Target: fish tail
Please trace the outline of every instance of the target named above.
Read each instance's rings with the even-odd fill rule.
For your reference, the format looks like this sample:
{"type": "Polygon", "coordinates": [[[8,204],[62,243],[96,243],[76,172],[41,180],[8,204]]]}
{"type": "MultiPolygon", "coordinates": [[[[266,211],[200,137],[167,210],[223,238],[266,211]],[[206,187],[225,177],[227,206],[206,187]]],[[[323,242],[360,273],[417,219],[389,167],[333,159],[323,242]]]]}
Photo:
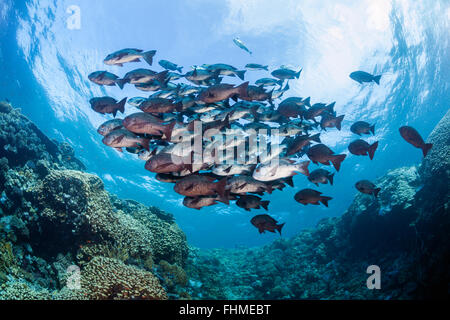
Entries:
{"type": "Polygon", "coordinates": [[[238,77],[242,80],[244,80],[245,75],[246,71],[247,70],[240,70],[242,71],[237,71],[235,72],[238,77]]]}
{"type": "Polygon", "coordinates": [[[310,97],[307,97],[307,98],[303,100],[304,104],[309,107],[311,107],[310,101],[310,97]]]}
{"type": "Polygon", "coordinates": [[[371,126],[370,127],[370,133],[371,131],[374,136],[375,134],[375,124],[371,126]]]}
{"type": "Polygon", "coordinates": [[[291,177],[287,177],[289,178],[284,179],[285,183],[289,185],[290,187],[294,187],[294,185],[293,178],[291,177]]]}
{"type": "Polygon", "coordinates": [[[184,67],[180,67],[176,68],[177,71],[181,73],[183,68],[184,67]]]}
{"type": "Polygon", "coordinates": [[[298,80],[303,69],[300,69],[299,72],[298,71],[295,76],[298,80]]]}
{"type": "Polygon", "coordinates": [[[224,178],[215,184],[215,188],[217,193],[222,197],[225,197],[226,193],[226,188],[228,179],[227,180],[227,177],[224,178]]]}
{"type": "Polygon", "coordinates": [[[122,113],[126,112],[125,111],[125,105],[127,100],[126,96],[125,98],[121,100],[121,101],[117,103],[117,108],[118,106],[117,110],[118,110],[122,113]]]}
{"type": "Polygon", "coordinates": [[[373,194],[375,197],[376,198],[377,198],[379,191],[380,193],[381,188],[376,188],[375,190],[374,188],[373,194]]]}
{"type": "Polygon", "coordinates": [[[176,120],[173,120],[170,124],[164,127],[163,132],[164,135],[166,140],[169,141],[170,141],[172,137],[172,133],[175,126],[177,122],[176,120]]]}
{"type": "Polygon", "coordinates": [[[429,143],[426,144],[422,147],[423,155],[425,158],[426,156],[431,148],[432,148],[433,144],[429,143]]]}
{"type": "Polygon", "coordinates": [[[142,56],[145,61],[151,66],[153,62],[153,58],[156,53],[156,50],[153,50],[149,51],[142,53],[142,56]]]}
{"type": "Polygon", "coordinates": [[[321,196],[319,201],[323,203],[327,208],[328,206],[328,201],[333,199],[331,198],[333,197],[321,196]]]}
{"type": "Polygon", "coordinates": [[[118,85],[120,89],[123,89],[125,84],[128,82],[126,79],[116,79],[115,81],[117,85],[118,85]]]}
{"type": "Polygon", "coordinates": [[[320,133],[318,133],[314,135],[309,138],[311,140],[316,142],[321,143],[320,137],[320,133]]]}
{"type": "Polygon", "coordinates": [[[168,72],[170,71],[167,70],[163,71],[157,74],[156,77],[157,81],[161,84],[165,84],[166,82],[166,78],[168,74],[168,72]]]}
{"type": "Polygon", "coordinates": [[[310,161],[309,160],[299,163],[297,167],[300,172],[307,176],[309,176],[309,172],[308,167],[310,163],[310,161]]]}
{"type": "Polygon", "coordinates": [[[270,203],[270,201],[261,201],[261,205],[267,212],[268,210],[268,206],[270,203]]]}
{"type": "Polygon", "coordinates": [[[237,94],[241,97],[247,97],[248,95],[247,91],[249,83],[248,81],[243,83],[237,87],[236,88],[237,94]]]}
{"type": "Polygon", "coordinates": [[[378,146],[378,141],[376,141],[376,142],[369,146],[368,151],[370,159],[372,160],[374,156],[374,154],[378,146]]]}
{"type": "Polygon", "coordinates": [[[328,175],[328,179],[331,185],[333,185],[333,181],[334,175],[336,173],[331,173],[333,174],[328,175]]]}
{"type": "Polygon", "coordinates": [[[286,223],[281,223],[283,224],[280,224],[276,226],[277,228],[277,230],[281,236],[281,233],[282,229],[285,224],[286,223]]]}
{"type": "Polygon", "coordinates": [[[343,120],[345,116],[346,115],[342,115],[338,117],[337,116],[336,128],[339,130],[341,130],[341,125],[343,120]]]}
{"type": "Polygon", "coordinates": [[[339,171],[342,162],[346,157],[345,153],[340,155],[336,155],[332,156],[332,157],[331,161],[336,170],[339,171]]]}
{"type": "Polygon", "coordinates": [[[218,196],[217,201],[224,203],[224,204],[229,205],[229,199],[230,191],[228,190],[226,190],[224,195],[223,196],[221,195],[218,196]]]}
{"type": "Polygon", "coordinates": [[[373,81],[378,85],[380,84],[380,80],[382,75],[378,75],[373,77],[373,81]]]}
{"type": "Polygon", "coordinates": [[[142,139],[142,141],[140,143],[145,150],[150,151],[150,139],[142,139]]]}

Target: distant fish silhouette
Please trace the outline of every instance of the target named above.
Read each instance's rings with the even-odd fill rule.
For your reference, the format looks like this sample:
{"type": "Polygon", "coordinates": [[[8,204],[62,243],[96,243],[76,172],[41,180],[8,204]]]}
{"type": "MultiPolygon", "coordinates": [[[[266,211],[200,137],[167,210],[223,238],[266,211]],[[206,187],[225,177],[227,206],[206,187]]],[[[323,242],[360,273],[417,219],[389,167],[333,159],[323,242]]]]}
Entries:
{"type": "Polygon", "coordinates": [[[242,40],[238,39],[240,38],[238,37],[234,39],[233,38],[233,42],[240,48],[246,51],[251,55],[252,53],[246,46],[242,41],[242,40]]]}

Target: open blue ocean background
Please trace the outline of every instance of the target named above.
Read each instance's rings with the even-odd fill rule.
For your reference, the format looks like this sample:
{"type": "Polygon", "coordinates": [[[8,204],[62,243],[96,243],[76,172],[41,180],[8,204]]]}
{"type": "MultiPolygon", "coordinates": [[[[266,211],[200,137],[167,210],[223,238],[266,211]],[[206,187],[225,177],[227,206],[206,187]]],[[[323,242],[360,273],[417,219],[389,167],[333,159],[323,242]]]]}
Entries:
{"type": "MultiPolygon", "coordinates": [[[[348,156],[335,178],[335,184],[319,187],[325,195],[333,197],[329,207],[304,206],[294,201],[294,194],[300,189],[313,186],[302,176],[295,176],[295,186],[265,197],[270,203],[270,215],[285,224],[282,237],[290,237],[305,228],[313,227],[321,218],[343,214],[356,194],[355,182],[362,179],[374,180],[390,169],[419,163],[423,157],[421,151],[413,148],[400,137],[398,128],[403,125],[414,126],[425,139],[449,108],[450,50],[450,2],[446,0],[412,1],[302,1],[238,0],[218,1],[196,0],[185,1],[101,0],[94,1],[82,0],[0,0],[0,99],[7,98],[50,137],[70,143],[89,171],[98,175],[104,180],[107,189],[122,198],[128,198],[159,207],[173,214],[192,245],[200,247],[226,247],[263,245],[280,236],[275,234],[259,234],[249,221],[253,215],[235,206],[218,205],[198,211],[185,208],[182,204],[182,197],[174,192],[171,185],[158,182],[144,167],[144,163],[129,154],[121,154],[103,145],[96,129],[106,118],[91,110],[88,100],[94,96],[107,95],[118,98],[146,95],[130,86],[122,91],[116,87],[104,89],[90,82],[86,75],[97,70],[107,70],[119,75],[146,64],[129,64],[122,68],[105,66],[102,62],[107,54],[123,48],[138,48],[158,51],[155,60],[166,59],[183,66],[185,72],[193,65],[208,63],[227,63],[242,69],[247,63],[268,64],[271,70],[286,65],[303,69],[300,79],[290,82],[289,96],[311,97],[312,102],[336,102],[337,115],[345,114],[342,131],[330,130],[322,135],[322,141],[337,153],[348,153],[347,146],[355,137],[349,130],[351,124],[359,119],[376,124],[376,135],[367,139],[370,143],[379,139],[379,146],[373,162],[366,157],[348,156]],[[347,77],[354,70],[364,70],[374,74],[383,74],[380,85],[360,85],[347,77]],[[67,9],[72,6],[80,7],[81,29],[69,29],[67,23],[71,15],[67,9]],[[236,47],[231,40],[239,36],[253,52],[252,56],[236,47]]],[[[246,80],[254,81],[267,73],[247,71],[246,80]]],[[[155,62],[151,69],[162,70],[155,62]]],[[[128,107],[128,114],[135,109],[128,107]]]]}

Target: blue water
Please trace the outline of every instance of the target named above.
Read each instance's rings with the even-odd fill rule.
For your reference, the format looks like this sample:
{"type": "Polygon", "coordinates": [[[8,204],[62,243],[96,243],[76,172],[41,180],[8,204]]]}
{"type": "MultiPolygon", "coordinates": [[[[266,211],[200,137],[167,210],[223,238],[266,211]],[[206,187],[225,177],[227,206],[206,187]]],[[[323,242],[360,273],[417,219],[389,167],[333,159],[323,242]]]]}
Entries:
{"type": "MultiPolygon", "coordinates": [[[[342,215],[357,192],[353,184],[360,179],[374,180],[390,169],[421,162],[422,153],[401,140],[398,129],[402,125],[413,125],[425,138],[449,108],[450,50],[450,1],[443,1],[285,1],[210,1],[204,0],[182,1],[54,0],[26,1],[0,0],[0,99],[7,98],[51,137],[71,144],[89,171],[102,177],[108,190],[118,194],[122,198],[131,198],[173,213],[192,245],[203,247],[226,247],[263,245],[280,236],[272,234],[259,235],[249,221],[253,215],[235,206],[220,205],[196,211],[182,207],[182,198],[172,190],[172,186],[158,182],[133,156],[119,153],[103,145],[95,129],[106,119],[91,110],[88,101],[92,97],[106,94],[118,98],[144,95],[130,86],[121,91],[117,88],[102,89],[88,81],[87,76],[92,71],[105,69],[120,75],[136,67],[145,67],[145,63],[127,65],[123,68],[104,66],[101,61],[108,53],[127,47],[158,50],[156,60],[167,59],[185,67],[184,72],[192,65],[221,62],[241,68],[250,62],[268,64],[271,70],[285,64],[303,70],[300,80],[291,81],[289,96],[311,97],[312,102],[335,102],[338,115],[345,114],[342,131],[330,130],[321,139],[337,153],[348,153],[347,146],[355,137],[348,130],[353,121],[362,120],[376,124],[376,135],[369,138],[369,143],[379,139],[380,143],[373,162],[366,157],[348,156],[335,178],[335,186],[320,186],[322,193],[333,198],[329,207],[303,206],[293,200],[294,194],[303,187],[315,187],[302,176],[295,176],[295,187],[264,197],[271,201],[270,214],[285,225],[282,236],[289,237],[306,228],[313,227],[321,218],[342,215]],[[356,69],[383,75],[380,86],[374,84],[361,86],[347,76],[356,69]],[[65,10],[72,5],[80,7],[81,29],[67,29],[67,19],[72,15],[65,10]],[[253,52],[252,56],[236,47],[232,40],[238,35],[253,52]]],[[[253,81],[267,74],[248,71],[245,79],[253,81]]],[[[162,70],[155,62],[152,69],[162,70]]]]}

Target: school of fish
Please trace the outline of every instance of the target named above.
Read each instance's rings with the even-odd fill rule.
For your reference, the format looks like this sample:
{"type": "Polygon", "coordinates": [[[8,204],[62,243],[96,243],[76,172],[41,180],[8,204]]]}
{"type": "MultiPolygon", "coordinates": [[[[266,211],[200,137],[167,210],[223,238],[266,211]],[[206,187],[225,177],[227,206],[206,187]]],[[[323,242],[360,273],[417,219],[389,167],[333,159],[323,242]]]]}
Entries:
{"type": "MultiPolygon", "coordinates": [[[[121,78],[109,71],[95,71],[88,76],[89,80],[101,86],[117,86],[122,89],[127,85],[132,85],[138,90],[152,94],[148,97],[135,97],[118,100],[108,96],[91,98],[91,109],[101,114],[113,116],[98,128],[97,132],[103,136],[103,143],[121,152],[126,151],[145,161],[145,169],[156,174],[156,179],[162,182],[174,184],[174,191],[184,197],[183,203],[187,208],[197,209],[222,203],[228,205],[233,201],[244,210],[264,209],[268,211],[269,201],[263,200],[264,194],[282,190],[287,186],[294,187],[292,176],[300,173],[318,187],[322,184],[333,184],[335,173],[328,170],[334,168],[337,173],[347,155],[337,154],[327,146],[321,143],[320,134],[322,130],[341,130],[344,115],[337,115],[334,109],[335,103],[311,103],[310,98],[290,97],[282,100],[282,96],[289,90],[289,82],[300,78],[302,70],[293,70],[284,66],[271,71],[267,65],[249,63],[242,69],[222,63],[193,66],[191,70],[183,74],[183,67],[167,60],[159,60],[159,65],[165,70],[156,71],[145,68],[136,69],[127,73],[121,78]],[[244,81],[247,71],[271,72],[269,76],[259,79],[253,84],[244,81]],[[116,118],[118,113],[124,113],[126,103],[137,110],[124,118],[116,118]],[[226,78],[233,77],[243,82],[237,85],[227,83],[226,78]],[[274,135],[278,136],[278,142],[273,141],[274,135]],[[310,161],[317,166],[311,169],[310,161]]],[[[351,124],[350,131],[359,137],[347,146],[350,153],[357,156],[367,156],[374,160],[379,141],[371,144],[360,138],[364,135],[375,135],[375,125],[361,120],[351,124]]],[[[103,62],[107,65],[120,67],[127,63],[144,61],[152,66],[156,50],[124,49],[108,55],[103,62]]],[[[319,191],[307,188],[299,190],[293,198],[301,204],[323,205],[327,207],[332,198],[319,191]]],[[[400,134],[407,142],[420,149],[425,157],[433,145],[426,143],[413,127],[405,126],[400,128],[400,134]]],[[[260,233],[281,231],[283,226],[266,213],[252,218],[251,222],[260,233]]],[[[380,189],[367,179],[355,183],[356,190],[376,198],[380,189]]],[[[375,76],[363,71],[357,71],[350,74],[350,78],[360,83],[380,82],[381,75],[375,76]]],[[[236,45],[251,54],[241,39],[233,39],[236,45]]]]}

